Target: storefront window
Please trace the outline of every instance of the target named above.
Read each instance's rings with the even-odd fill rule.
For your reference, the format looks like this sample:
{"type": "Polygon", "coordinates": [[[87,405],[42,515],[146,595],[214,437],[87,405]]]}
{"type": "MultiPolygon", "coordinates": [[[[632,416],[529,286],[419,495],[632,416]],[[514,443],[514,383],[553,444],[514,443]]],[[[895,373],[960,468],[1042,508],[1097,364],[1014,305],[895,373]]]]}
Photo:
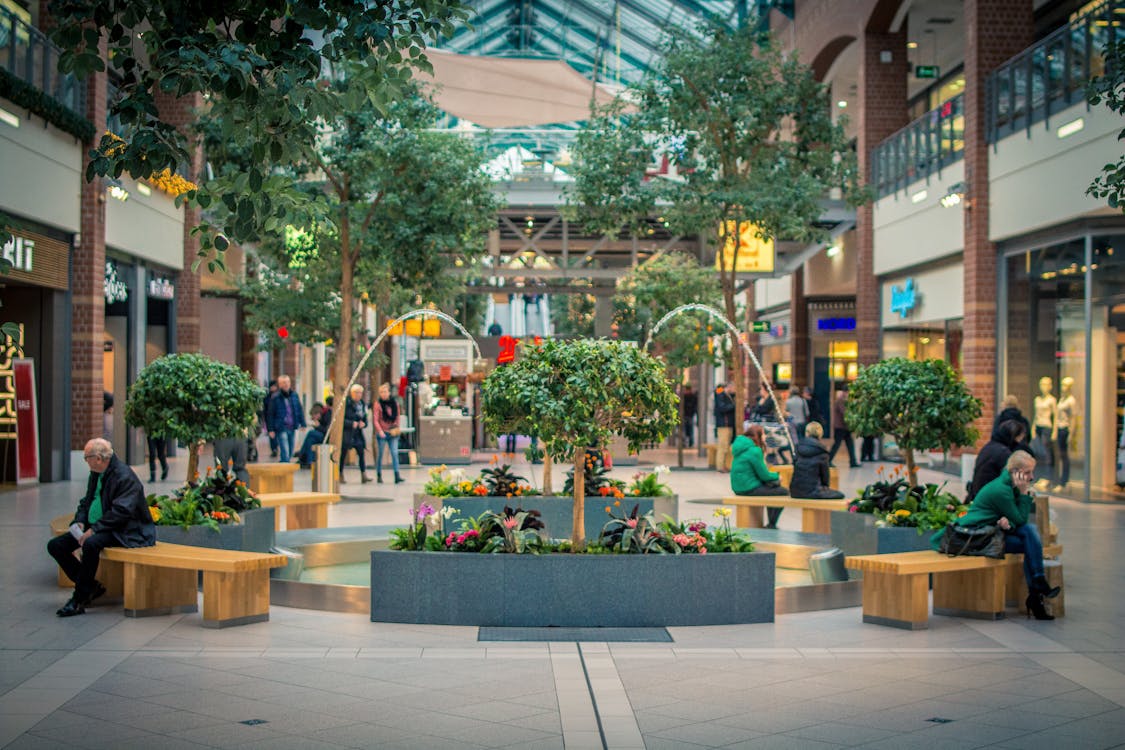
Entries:
{"type": "Polygon", "coordinates": [[[1091,466],[1091,490],[1096,493],[1100,489],[1121,490],[1125,480],[1125,473],[1117,470],[1117,452],[1125,449],[1125,438],[1122,433],[1125,416],[1125,235],[1094,237],[1092,245],[1091,280],[1091,401],[1090,420],[1092,451],[1096,456],[1091,466]]]}

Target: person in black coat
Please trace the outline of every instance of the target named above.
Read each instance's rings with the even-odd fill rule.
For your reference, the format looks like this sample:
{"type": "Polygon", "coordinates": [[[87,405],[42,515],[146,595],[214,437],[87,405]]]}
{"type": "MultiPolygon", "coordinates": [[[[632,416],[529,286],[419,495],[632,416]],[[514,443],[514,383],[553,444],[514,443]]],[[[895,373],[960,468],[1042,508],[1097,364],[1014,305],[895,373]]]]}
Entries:
{"type": "Polygon", "coordinates": [[[972,478],[967,491],[966,504],[971,503],[982,488],[990,482],[999,477],[1005,468],[1010,455],[1016,450],[1024,450],[1031,454],[1030,448],[1026,447],[1027,429],[1018,419],[1010,419],[1001,422],[996,425],[989,441],[981,450],[977,457],[972,478]]]}
{"type": "Polygon", "coordinates": [[[809,423],[806,432],[806,436],[799,441],[796,447],[796,459],[789,488],[791,497],[798,498],[825,499],[844,499],[844,493],[830,488],[829,454],[819,439],[824,435],[819,423],[809,423]]]}
{"type": "Polygon", "coordinates": [[[367,405],[363,400],[364,387],[358,384],[353,384],[349,391],[349,396],[345,399],[342,456],[340,467],[340,482],[345,483],[343,470],[347,463],[348,448],[356,449],[361,479],[361,483],[368,483],[372,480],[366,475],[366,461],[365,457],[366,445],[365,435],[363,431],[368,425],[368,410],[367,405]]]}
{"type": "Polygon", "coordinates": [[[684,385],[681,399],[683,406],[683,430],[686,447],[694,447],[694,428],[696,416],[698,409],[698,395],[694,391],[690,383],[684,385]]]}
{"type": "Polygon", "coordinates": [[[1023,428],[1023,436],[1015,447],[1034,455],[1029,442],[1032,432],[1030,423],[1020,410],[1018,400],[1015,395],[1006,395],[1001,403],[1001,410],[994,419],[993,428],[994,432],[1002,422],[1016,420],[1023,428]]]}
{"type": "Polygon", "coordinates": [[[136,547],[153,546],[156,541],[155,525],[146,501],[141,481],[132,470],[114,455],[111,443],[101,438],[96,438],[86,443],[84,457],[91,471],[86,492],[79,503],[69,531],[50,540],[46,549],[76,586],[71,599],[55,613],[61,617],[81,615],[93,600],[105,593],[106,588],[95,578],[101,551],[107,547],[136,547]],[[78,548],[82,548],[82,561],[75,558],[74,553],[78,548]]]}

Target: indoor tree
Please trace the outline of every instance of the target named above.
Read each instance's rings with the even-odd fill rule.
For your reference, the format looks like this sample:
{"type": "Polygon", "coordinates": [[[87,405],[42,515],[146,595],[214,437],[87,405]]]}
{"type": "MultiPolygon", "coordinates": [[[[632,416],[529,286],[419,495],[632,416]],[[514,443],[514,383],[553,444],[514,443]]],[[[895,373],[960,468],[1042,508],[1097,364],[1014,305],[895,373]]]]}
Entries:
{"type": "Polygon", "coordinates": [[[914,450],[947,450],[955,446],[973,445],[979,435],[972,423],[981,415],[982,401],[972,395],[961,376],[943,360],[934,359],[917,361],[899,357],[890,359],[862,368],[854,382],[850,385],[845,419],[849,430],[864,436],[893,435],[903,454],[911,486],[918,486],[914,450]]]}
{"type": "Polygon", "coordinates": [[[256,427],[264,392],[243,370],[201,354],[169,354],[155,360],[144,368],[129,390],[125,406],[125,418],[128,425],[143,428],[149,437],[161,439],[176,439],[188,447],[187,481],[192,481],[197,473],[199,447],[204,443],[223,438],[246,436],[248,429],[256,427]]]}
{"type": "Polygon", "coordinates": [[[557,463],[570,462],[574,467],[574,479],[572,547],[576,552],[584,548],[585,461],[588,448],[603,448],[615,433],[627,438],[630,451],[638,451],[643,444],[662,442],[677,424],[676,398],[668,383],[662,363],[635,345],[616,341],[583,339],[569,341],[549,340],[539,344],[521,345],[515,362],[495,369],[481,385],[482,410],[485,428],[494,434],[513,432],[538,435],[545,452],[557,463]]]}
{"type": "MultiPolygon", "coordinates": [[[[1103,103],[1112,111],[1125,117],[1125,39],[1119,34],[1115,40],[1107,44],[1103,51],[1105,63],[1104,73],[1091,81],[1088,88],[1088,100],[1090,104],[1096,106],[1103,103]]],[[[1105,164],[1100,175],[1094,180],[1087,190],[1087,194],[1097,198],[1105,199],[1110,206],[1125,211],[1125,156],[1120,156],[1117,161],[1105,164]]],[[[1125,127],[1117,134],[1119,143],[1125,141],[1125,127]]]]}

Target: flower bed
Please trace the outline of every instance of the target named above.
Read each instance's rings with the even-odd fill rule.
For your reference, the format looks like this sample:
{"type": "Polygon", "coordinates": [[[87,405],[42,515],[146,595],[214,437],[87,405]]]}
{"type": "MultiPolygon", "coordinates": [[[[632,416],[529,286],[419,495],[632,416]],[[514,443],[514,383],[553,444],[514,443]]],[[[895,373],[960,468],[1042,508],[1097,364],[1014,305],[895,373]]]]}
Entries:
{"type": "Polygon", "coordinates": [[[231,472],[211,467],[202,478],[197,474],[194,480],[177,489],[170,495],[149,495],[148,500],[150,511],[155,522],[158,541],[203,547],[249,551],[268,552],[274,543],[275,510],[271,508],[262,509],[256,496],[231,472]]]}

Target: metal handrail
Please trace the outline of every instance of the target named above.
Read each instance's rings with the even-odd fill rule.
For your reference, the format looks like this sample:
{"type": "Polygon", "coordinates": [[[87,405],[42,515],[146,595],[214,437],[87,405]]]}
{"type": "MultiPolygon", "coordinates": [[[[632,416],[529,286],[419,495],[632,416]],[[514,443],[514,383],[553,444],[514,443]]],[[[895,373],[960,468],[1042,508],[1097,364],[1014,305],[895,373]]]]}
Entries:
{"type": "Polygon", "coordinates": [[[1125,20],[1125,2],[1121,0],[1105,0],[1086,13],[1048,35],[1001,65],[988,77],[986,85],[986,126],[988,143],[994,143],[1006,136],[1022,130],[1030,134],[1031,127],[1041,121],[1049,124],[1051,116],[1072,105],[1085,100],[1085,90],[1089,81],[1104,71],[1104,51],[1114,40],[1125,20]]]}
{"type": "Polygon", "coordinates": [[[964,141],[964,94],[958,94],[890,136],[872,150],[871,161],[871,185],[879,198],[892,194],[914,182],[940,172],[944,168],[962,158],[964,141]]]}
{"type": "Polygon", "coordinates": [[[57,68],[60,50],[43,32],[28,24],[6,8],[0,7],[0,66],[13,76],[42,91],[60,104],[77,114],[85,112],[85,89],[74,74],[60,74],[57,68]]]}

